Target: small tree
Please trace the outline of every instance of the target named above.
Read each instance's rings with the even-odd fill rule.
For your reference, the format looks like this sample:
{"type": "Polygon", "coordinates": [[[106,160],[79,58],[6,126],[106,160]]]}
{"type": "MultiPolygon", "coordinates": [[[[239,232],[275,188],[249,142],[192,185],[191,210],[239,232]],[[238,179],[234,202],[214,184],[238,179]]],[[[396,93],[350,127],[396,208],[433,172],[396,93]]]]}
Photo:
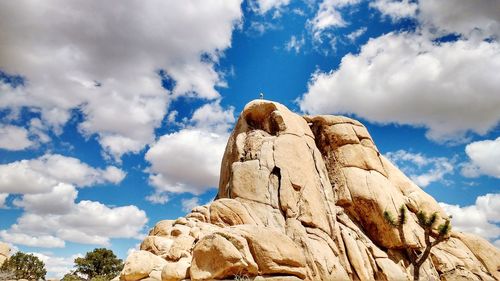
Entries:
{"type": "MultiPolygon", "coordinates": [[[[422,211],[418,211],[417,216],[419,225],[424,229],[425,249],[418,255],[408,247],[405,248],[408,257],[414,269],[414,281],[420,280],[419,279],[420,268],[425,261],[430,256],[431,248],[443,241],[449,239],[448,235],[451,229],[450,221],[451,217],[447,218],[444,223],[438,226],[438,234],[434,235],[432,230],[438,218],[437,211],[429,215],[422,211]],[[430,236],[434,236],[434,239],[432,242],[430,236]]],[[[403,225],[407,222],[407,212],[406,208],[403,204],[399,210],[399,214],[397,219],[394,218],[392,214],[387,211],[383,213],[385,219],[392,227],[397,228],[402,244],[407,245],[403,229],[403,225]]]]}
{"type": "Polygon", "coordinates": [[[0,269],[2,272],[13,275],[16,279],[20,279],[37,280],[41,279],[45,280],[45,276],[47,272],[45,268],[45,264],[37,257],[32,254],[26,254],[21,252],[17,252],[17,253],[13,255],[4,263],[0,269]]]}
{"type": "Polygon", "coordinates": [[[89,281],[93,279],[100,280],[99,278],[103,278],[109,280],[113,278],[118,275],[123,268],[123,261],[117,258],[113,251],[108,249],[102,248],[97,248],[92,251],[87,253],[84,258],[77,258],[74,260],[76,269],[75,272],[85,275],[89,281]]]}

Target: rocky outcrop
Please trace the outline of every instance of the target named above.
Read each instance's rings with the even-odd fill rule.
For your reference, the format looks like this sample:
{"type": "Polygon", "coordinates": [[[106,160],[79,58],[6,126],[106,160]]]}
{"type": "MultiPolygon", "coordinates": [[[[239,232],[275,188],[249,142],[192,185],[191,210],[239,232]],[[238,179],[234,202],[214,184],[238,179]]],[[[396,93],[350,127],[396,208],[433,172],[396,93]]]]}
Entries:
{"type": "MultiPolygon", "coordinates": [[[[244,276],[258,280],[411,280],[414,272],[403,248],[409,247],[418,252],[424,245],[424,232],[417,222],[416,214],[419,209],[438,213],[441,219],[447,216],[434,199],[423,191],[385,158],[379,152],[365,127],[355,120],[339,116],[298,116],[279,103],[257,100],[248,104],[241,114],[228,142],[222,162],[218,195],[212,203],[195,208],[183,218],[161,221],[152,229],[141,245],[141,250],[128,257],[120,280],[196,280],[233,279],[244,276]],[[401,241],[399,233],[384,221],[383,211],[395,213],[402,204],[410,211],[408,221],[404,226],[406,242],[401,241]]],[[[431,256],[420,269],[421,277],[427,280],[455,280],[461,278],[473,280],[499,280],[500,251],[486,241],[468,234],[453,232],[450,238],[432,249],[431,256]]]]}
{"type": "Polygon", "coordinates": [[[0,243],[0,268],[7,259],[10,255],[10,252],[11,250],[8,244],[1,242],[0,243]]]}

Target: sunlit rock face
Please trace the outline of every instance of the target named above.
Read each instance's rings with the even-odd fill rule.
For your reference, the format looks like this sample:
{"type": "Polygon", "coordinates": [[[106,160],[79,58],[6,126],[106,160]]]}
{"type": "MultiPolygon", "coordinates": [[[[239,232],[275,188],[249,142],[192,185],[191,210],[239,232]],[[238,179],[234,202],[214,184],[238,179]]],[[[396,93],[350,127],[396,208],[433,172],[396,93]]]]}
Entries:
{"type": "Polygon", "coordinates": [[[10,252],[11,250],[8,244],[1,242],[0,243],[0,268],[7,259],[10,255],[10,252]]]}
{"type": "MultiPolygon", "coordinates": [[[[213,202],[193,209],[186,217],[158,222],[141,245],[141,251],[131,254],[120,277],[121,280],[201,280],[247,278],[260,280],[413,280],[413,270],[405,254],[404,246],[420,250],[424,244],[424,232],[417,222],[416,213],[420,210],[438,213],[441,219],[447,216],[434,199],[419,188],[397,168],[381,155],[365,127],[356,120],[340,116],[298,116],[279,103],[263,100],[257,100],[249,103],[242,112],[228,142],[222,162],[218,195],[213,202]],[[402,204],[410,211],[404,229],[406,244],[401,241],[399,233],[388,225],[382,215],[385,210],[395,213],[402,204]]],[[[422,280],[454,280],[462,278],[469,280],[499,280],[500,252],[485,240],[468,234],[452,232],[450,239],[434,247],[429,258],[420,269],[422,280]]]]}

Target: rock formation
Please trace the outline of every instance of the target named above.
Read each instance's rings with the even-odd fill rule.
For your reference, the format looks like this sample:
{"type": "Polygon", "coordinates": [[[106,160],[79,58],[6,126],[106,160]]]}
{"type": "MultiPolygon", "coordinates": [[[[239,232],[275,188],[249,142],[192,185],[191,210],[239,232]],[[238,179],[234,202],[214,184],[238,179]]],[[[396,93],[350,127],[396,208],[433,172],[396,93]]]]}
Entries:
{"type": "MultiPolygon", "coordinates": [[[[129,256],[120,277],[121,280],[201,280],[247,278],[251,280],[412,280],[413,273],[403,248],[410,247],[418,251],[424,246],[423,229],[417,224],[416,214],[418,210],[438,213],[441,219],[447,216],[435,200],[417,186],[398,169],[380,154],[366,128],[358,121],[340,116],[298,116],[279,103],[257,100],[248,104],[241,114],[228,142],[222,162],[218,194],[213,202],[193,209],[186,217],[158,222],[142,243],[140,249],[129,256]],[[408,221],[404,226],[406,245],[401,241],[397,231],[384,221],[383,211],[395,213],[402,204],[410,211],[408,221]]],[[[488,242],[473,235],[451,231],[451,238],[432,249],[431,256],[421,268],[420,276],[426,280],[500,280],[500,251],[488,242]]]]}
{"type": "Polygon", "coordinates": [[[0,268],[7,259],[10,255],[10,252],[11,250],[8,244],[1,242],[0,243],[0,268]]]}

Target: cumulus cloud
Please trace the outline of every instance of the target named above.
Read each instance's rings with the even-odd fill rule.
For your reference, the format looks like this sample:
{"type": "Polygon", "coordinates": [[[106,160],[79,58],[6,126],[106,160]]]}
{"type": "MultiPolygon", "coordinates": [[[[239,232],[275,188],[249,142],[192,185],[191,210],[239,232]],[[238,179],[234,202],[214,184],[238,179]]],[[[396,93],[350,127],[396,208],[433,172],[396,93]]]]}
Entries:
{"type": "Polygon", "coordinates": [[[66,274],[73,270],[74,262],[75,259],[84,256],[81,254],[76,254],[68,257],[64,257],[56,256],[52,253],[43,253],[34,252],[30,253],[37,257],[44,262],[47,273],[47,278],[54,278],[58,280],[63,278],[65,274],[66,274]]]}
{"type": "Polygon", "coordinates": [[[357,55],[351,54],[344,56],[338,69],[327,72],[315,72],[309,84],[307,93],[299,100],[301,109],[309,113],[351,113],[371,121],[382,123],[394,123],[428,127],[427,137],[439,141],[456,140],[470,131],[483,135],[496,126],[500,120],[500,95],[498,95],[500,66],[500,44],[495,41],[460,40],[452,42],[435,43],[424,36],[411,33],[389,33],[368,41],[357,55]]]}
{"type": "Polygon", "coordinates": [[[0,230],[0,236],[3,240],[11,243],[34,247],[57,248],[61,248],[65,246],[65,242],[61,239],[50,235],[41,235],[36,237],[21,233],[12,233],[5,230],[0,230]]]}
{"type": "Polygon", "coordinates": [[[108,246],[111,238],[135,238],[139,236],[147,221],[146,213],[135,206],[109,207],[99,202],[83,200],[79,202],[75,202],[78,192],[74,186],[67,184],[59,184],[50,192],[44,194],[26,195],[14,202],[15,205],[24,208],[24,212],[9,229],[0,231],[0,238],[11,243],[31,246],[51,248],[65,246],[65,240],[77,243],[92,244],[108,246]]]}
{"type": "Polygon", "coordinates": [[[6,73],[23,77],[25,82],[17,86],[1,80],[0,109],[18,110],[24,107],[36,112],[40,112],[42,123],[56,133],[61,133],[62,126],[70,119],[72,110],[79,110],[84,117],[78,128],[85,136],[96,135],[105,152],[117,159],[125,153],[139,151],[147,144],[154,140],[154,129],[159,126],[166,113],[170,99],[185,95],[208,99],[220,97],[215,87],[223,84],[221,76],[214,68],[222,52],[231,45],[232,30],[242,17],[240,1],[154,1],[145,3],[141,1],[119,2],[72,2],[58,1],[40,2],[27,1],[5,2],[0,3],[0,40],[3,44],[0,56],[0,69],[6,73]],[[162,75],[167,75],[175,82],[171,92],[162,87],[162,75]]]}
{"type": "Polygon", "coordinates": [[[448,183],[444,176],[453,173],[453,169],[455,160],[442,157],[428,157],[420,153],[414,153],[403,150],[399,150],[395,152],[389,152],[385,155],[389,160],[395,164],[411,178],[415,183],[421,187],[425,187],[434,182],[448,183]]]}
{"type": "Polygon", "coordinates": [[[438,36],[453,33],[460,34],[467,37],[480,35],[486,37],[494,36],[498,39],[500,35],[500,11],[498,1],[494,0],[479,0],[475,1],[461,0],[443,0],[439,1],[429,0],[422,0],[417,2],[419,11],[418,16],[419,21],[426,29],[434,31],[438,36]]]}
{"type": "Polygon", "coordinates": [[[217,101],[203,106],[196,110],[185,128],[179,131],[161,136],[150,148],[146,153],[145,158],[151,165],[147,170],[150,174],[149,182],[156,190],[155,194],[148,197],[149,201],[156,203],[167,202],[160,196],[166,192],[180,193],[187,192],[194,194],[200,194],[209,189],[218,186],[218,181],[221,161],[229,134],[228,130],[234,121],[233,108],[223,109],[217,101]]]}
{"type": "Polygon", "coordinates": [[[26,149],[34,144],[28,137],[28,130],[22,127],[8,125],[4,125],[0,124],[0,149],[13,150],[13,151],[26,149]]]}
{"type": "Polygon", "coordinates": [[[500,227],[496,224],[500,222],[500,194],[490,194],[492,193],[480,196],[476,199],[475,205],[461,207],[458,205],[451,205],[444,203],[440,203],[440,204],[448,214],[453,216],[452,223],[453,228],[457,230],[476,234],[492,241],[492,242],[500,238],[500,227]]]}
{"type": "MultiPolygon", "coordinates": [[[[408,0],[399,1],[389,0],[377,0],[370,3],[370,7],[374,8],[380,11],[384,15],[388,16],[394,21],[404,18],[415,17],[419,5],[415,2],[411,2],[408,0]]],[[[419,1],[422,2],[424,1],[419,1]]]]}
{"type": "Polygon", "coordinates": [[[500,178],[500,136],[494,140],[487,140],[472,142],[466,146],[465,151],[470,160],[463,165],[461,171],[463,176],[470,177],[477,177],[481,175],[486,175],[497,178],[500,178]]]}
{"type": "Polygon", "coordinates": [[[135,206],[109,207],[99,202],[85,201],[76,202],[78,194],[76,187],[85,187],[103,183],[120,183],[126,175],[123,171],[113,166],[109,166],[103,169],[93,168],[77,159],[56,154],[47,154],[38,158],[27,160],[22,160],[0,165],[0,188],[1,200],[0,205],[5,205],[5,199],[9,193],[22,195],[13,199],[12,204],[25,210],[9,229],[0,230],[0,239],[12,243],[35,247],[41,247],[52,248],[65,246],[65,241],[90,244],[109,245],[110,238],[130,238],[137,237],[147,221],[146,214],[135,206]]]}
{"type": "Polygon", "coordinates": [[[109,166],[104,169],[96,169],[82,162],[78,159],[57,154],[46,154],[38,158],[27,160],[22,160],[0,165],[0,192],[18,194],[43,193],[49,191],[59,183],[73,184],[80,187],[84,187],[107,182],[116,184],[122,181],[125,176],[125,172],[118,168],[113,166],[109,166]]]}
{"type": "Polygon", "coordinates": [[[270,11],[274,9],[279,9],[286,6],[290,3],[290,0],[253,0],[255,1],[250,1],[250,7],[251,5],[252,10],[260,14],[265,14],[270,11]]]}
{"type": "Polygon", "coordinates": [[[321,40],[321,34],[324,30],[335,27],[343,27],[347,25],[347,22],[343,19],[342,15],[339,10],[339,9],[347,6],[356,4],[360,2],[360,0],[323,0],[320,4],[317,12],[315,16],[309,23],[312,27],[313,35],[316,40],[321,40]]]}
{"type": "Polygon", "coordinates": [[[195,194],[200,194],[209,188],[216,187],[218,183],[220,164],[227,140],[227,135],[222,135],[198,129],[184,129],[180,131],[162,136],[157,142],[153,144],[146,154],[146,160],[152,164],[148,170],[151,173],[150,178],[150,182],[157,190],[162,191],[179,193],[188,192],[195,194]]]}

